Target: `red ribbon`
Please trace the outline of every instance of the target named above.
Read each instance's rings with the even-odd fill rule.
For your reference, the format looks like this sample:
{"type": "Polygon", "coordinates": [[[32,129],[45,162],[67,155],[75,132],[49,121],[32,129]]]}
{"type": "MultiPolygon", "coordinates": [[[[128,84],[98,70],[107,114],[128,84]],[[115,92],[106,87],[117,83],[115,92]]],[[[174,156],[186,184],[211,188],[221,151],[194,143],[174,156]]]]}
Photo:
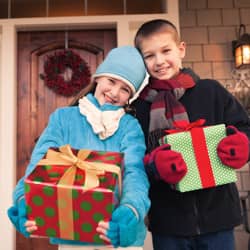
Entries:
{"type": "Polygon", "coordinates": [[[166,130],[167,133],[170,134],[181,132],[190,132],[192,140],[193,148],[200,176],[201,182],[203,188],[212,187],[216,185],[215,180],[212,169],[212,165],[208,154],[208,149],[206,144],[206,140],[203,128],[199,128],[204,125],[205,121],[205,119],[199,119],[194,122],[190,123],[187,121],[175,121],[173,124],[176,129],[166,130]]]}
{"type": "Polygon", "coordinates": [[[196,161],[198,168],[200,176],[202,187],[205,188],[216,186],[214,174],[213,176],[212,164],[209,157],[208,153],[208,149],[206,144],[206,140],[204,132],[205,131],[201,128],[195,128],[190,131],[192,139],[193,148],[196,159],[196,161]]]}
{"type": "Polygon", "coordinates": [[[164,131],[168,134],[171,134],[181,132],[190,131],[192,128],[199,127],[203,126],[205,122],[205,119],[199,119],[191,123],[188,123],[190,122],[184,120],[176,121],[173,122],[173,125],[175,129],[170,129],[164,131]]]}

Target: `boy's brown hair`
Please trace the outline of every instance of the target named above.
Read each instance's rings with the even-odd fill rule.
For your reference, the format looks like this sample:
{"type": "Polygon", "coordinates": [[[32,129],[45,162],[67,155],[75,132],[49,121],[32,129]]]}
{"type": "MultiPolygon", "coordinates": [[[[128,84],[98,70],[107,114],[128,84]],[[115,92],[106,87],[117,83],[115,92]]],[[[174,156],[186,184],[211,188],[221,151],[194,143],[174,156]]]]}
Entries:
{"type": "Polygon", "coordinates": [[[148,21],[141,25],[137,32],[135,36],[134,43],[136,48],[140,50],[140,47],[142,39],[146,38],[156,33],[160,32],[164,32],[171,33],[175,42],[178,44],[180,43],[180,37],[176,28],[174,24],[167,20],[163,19],[156,19],[154,20],[148,21]]]}

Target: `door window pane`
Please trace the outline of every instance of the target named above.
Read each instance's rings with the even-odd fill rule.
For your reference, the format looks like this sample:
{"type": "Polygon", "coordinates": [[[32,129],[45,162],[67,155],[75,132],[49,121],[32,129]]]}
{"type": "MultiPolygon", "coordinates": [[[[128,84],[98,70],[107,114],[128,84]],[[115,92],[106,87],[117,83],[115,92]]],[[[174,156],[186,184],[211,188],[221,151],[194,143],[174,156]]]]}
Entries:
{"type": "Polygon", "coordinates": [[[46,15],[46,0],[12,0],[11,3],[11,17],[13,18],[32,17],[45,17],[46,15]]]}
{"type": "Polygon", "coordinates": [[[87,15],[108,15],[123,14],[123,0],[88,0],[88,8],[87,15]]]}
{"type": "Polygon", "coordinates": [[[85,13],[85,7],[84,0],[49,0],[49,16],[83,16],[85,13]]]}
{"type": "Polygon", "coordinates": [[[8,18],[8,0],[3,0],[1,1],[0,2],[0,18],[8,18]]]}
{"type": "Polygon", "coordinates": [[[126,0],[127,4],[126,8],[127,10],[126,14],[137,14],[162,13],[164,12],[164,2],[167,2],[163,0],[126,0]]]}

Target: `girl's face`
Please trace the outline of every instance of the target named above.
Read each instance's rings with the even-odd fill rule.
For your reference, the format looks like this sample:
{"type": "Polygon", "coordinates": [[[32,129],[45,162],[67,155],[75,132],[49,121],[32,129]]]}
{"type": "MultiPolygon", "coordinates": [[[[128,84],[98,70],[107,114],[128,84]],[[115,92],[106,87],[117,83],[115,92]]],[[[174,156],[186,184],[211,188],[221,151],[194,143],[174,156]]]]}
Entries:
{"type": "Polygon", "coordinates": [[[158,32],[146,38],[143,38],[140,44],[140,48],[147,68],[149,74],[153,77],[157,79],[163,80],[167,80],[172,78],[176,76],[179,72],[182,65],[182,60],[185,55],[185,43],[181,42],[180,44],[176,44],[176,42],[173,38],[172,34],[168,32],[158,32]]]}
{"type": "Polygon", "coordinates": [[[129,99],[132,95],[132,91],[128,85],[122,81],[111,77],[104,76],[100,76],[95,79],[95,80],[97,84],[96,89],[94,95],[100,104],[101,105],[108,103],[118,106],[123,106],[127,104],[129,99]]]}

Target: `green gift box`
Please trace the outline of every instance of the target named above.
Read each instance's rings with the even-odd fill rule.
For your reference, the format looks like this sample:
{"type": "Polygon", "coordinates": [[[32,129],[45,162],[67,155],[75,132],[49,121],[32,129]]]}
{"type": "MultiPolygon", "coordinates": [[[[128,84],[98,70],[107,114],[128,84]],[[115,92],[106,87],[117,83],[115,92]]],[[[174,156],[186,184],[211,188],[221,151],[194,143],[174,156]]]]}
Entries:
{"type": "MultiPolygon", "coordinates": [[[[236,182],[237,179],[235,170],[223,164],[222,163],[217,154],[217,146],[221,139],[226,136],[226,129],[224,124],[221,124],[212,126],[202,127],[204,120],[201,119],[193,123],[187,124],[184,127],[182,123],[178,130],[167,130],[168,134],[160,139],[160,144],[167,144],[171,145],[171,149],[181,153],[188,169],[186,174],[183,179],[174,186],[175,189],[181,192],[185,192],[200,189],[208,188],[234,182],[236,182]]],[[[178,121],[174,124],[178,127],[178,121]]]]}

